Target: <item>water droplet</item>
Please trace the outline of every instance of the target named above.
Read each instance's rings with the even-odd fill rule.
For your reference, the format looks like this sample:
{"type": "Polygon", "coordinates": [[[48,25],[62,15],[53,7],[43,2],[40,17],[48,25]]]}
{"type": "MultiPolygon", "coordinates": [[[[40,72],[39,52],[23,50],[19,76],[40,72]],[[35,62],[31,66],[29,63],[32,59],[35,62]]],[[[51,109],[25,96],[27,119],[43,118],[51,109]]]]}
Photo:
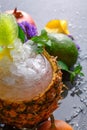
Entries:
{"type": "Polygon", "coordinates": [[[80,110],[83,111],[84,110],[83,106],[79,106],[80,110]]]}
{"type": "Polygon", "coordinates": [[[86,110],[84,108],[83,113],[84,114],[86,114],[86,110]]]}
{"type": "Polygon", "coordinates": [[[87,55],[86,56],[85,54],[84,59],[87,59],[87,55]]]}
{"type": "Polygon", "coordinates": [[[73,106],[74,109],[78,108],[76,107],[78,106],[73,106]]]}
{"type": "Polygon", "coordinates": [[[84,93],[86,94],[85,96],[87,99],[87,91],[84,93]]]}
{"type": "Polygon", "coordinates": [[[81,13],[78,11],[76,11],[76,15],[79,15],[81,13]]]}
{"type": "Polygon", "coordinates": [[[72,27],[72,25],[73,24],[69,23],[69,26],[72,27]]]}
{"type": "Polygon", "coordinates": [[[60,11],[64,13],[66,11],[63,9],[60,11]]]}
{"type": "Polygon", "coordinates": [[[84,103],[86,104],[87,103],[87,99],[84,99],[84,103]]]}
{"type": "Polygon", "coordinates": [[[85,91],[87,91],[87,88],[85,87],[82,89],[85,91]]]}
{"type": "Polygon", "coordinates": [[[77,111],[73,113],[72,118],[74,118],[78,116],[79,112],[80,111],[77,111]]]}
{"type": "Polygon", "coordinates": [[[66,119],[65,117],[65,121],[68,123],[71,122],[71,117],[67,117],[66,119]]]}
{"type": "Polygon", "coordinates": [[[54,8],[54,12],[57,12],[56,8],[55,10],[54,8]]]}
{"type": "Polygon", "coordinates": [[[83,20],[85,20],[87,18],[83,16],[82,19],[83,20]]]}
{"type": "Polygon", "coordinates": [[[71,123],[70,123],[73,127],[75,130],[78,130],[79,124],[77,122],[73,122],[71,123]]]}

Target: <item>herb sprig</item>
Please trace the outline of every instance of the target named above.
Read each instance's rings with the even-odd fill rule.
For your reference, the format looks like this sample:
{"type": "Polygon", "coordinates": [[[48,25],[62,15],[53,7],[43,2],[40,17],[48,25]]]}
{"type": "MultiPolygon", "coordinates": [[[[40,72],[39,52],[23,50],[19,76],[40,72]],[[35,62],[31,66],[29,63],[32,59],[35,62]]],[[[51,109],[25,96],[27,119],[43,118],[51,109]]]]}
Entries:
{"type": "MultiPolygon", "coordinates": [[[[45,47],[49,48],[50,50],[52,43],[51,39],[49,39],[47,32],[45,30],[41,30],[41,34],[37,36],[32,37],[31,40],[35,43],[37,44],[37,51],[36,49],[37,53],[42,53],[45,47]]],[[[62,61],[58,61],[58,63],[57,61],[58,65],[61,69],[62,70],[63,70],[69,73],[70,75],[70,80],[72,83],[77,75],[84,76],[84,74],[82,72],[82,66],[79,64],[72,69],[74,70],[71,71],[66,64],[62,61]]],[[[20,28],[19,29],[21,38],[24,42],[24,35],[20,28]]]]}
{"type": "Polygon", "coordinates": [[[69,73],[70,75],[70,80],[73,84],[73,82],[75,78],[75,77],[79,75],[80,76],[84,76],[83,72],[82,71],[82,66],[79,64],[73,67],[73,70],[70,70],[67,65],[63,62],[61,61],[57,61],[58,66],[62,69],[60,70],[63,70],[69,73]]]}
{"type": "MultiPolygon", "coordinates": [[[[43,49],[44,48],[48,46],[49,50],[51,47],[52,41],[50,40],[48,36],[46,31],[44,30],[42,30],[40,35],[38,36],[33,37],[31,40],[32,40],[36,43],[37,43],[38,48],[37,51],[38,53],[42,53],[43,49]]],[[[70,80],[72,83],[77,75],[84,76],[84,74],[82,72],[82,66],[79,64],[73,67],[73,70],[71,71],[66,64],[62,61],[58,61],[58,63],[57,61],[58,65],[61,69],[62,70],[63,70],[69,73],[70,75],[70,80]]]]}
{"type": "Polygon", "coordinates": [[[35,36],[30,39],[35,42],[37,45],[37,52],[40,53],[38,52],[42,53],[44,48],[48,46],[50,49],[51,45],[51,41],[48,36],[46,31],[44,30],[42,30],[40,35],[39,36],[35,36]]]}

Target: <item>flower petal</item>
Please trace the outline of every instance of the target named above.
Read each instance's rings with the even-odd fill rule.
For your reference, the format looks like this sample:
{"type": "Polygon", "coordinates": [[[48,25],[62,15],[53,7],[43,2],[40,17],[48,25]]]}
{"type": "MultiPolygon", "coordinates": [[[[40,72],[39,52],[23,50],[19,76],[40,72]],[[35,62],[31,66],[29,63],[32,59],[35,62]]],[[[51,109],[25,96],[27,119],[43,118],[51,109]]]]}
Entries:
{"type": "Polygon", "coordinates": [[[58,33],[69,34],[69,32],[67,22],[66,20],[59,20],[55,19],[50,21],[45,25],[45,27],[46,31],[50,33],[55,32],[53,33],[58,33]]]}
{"type": "Polygon", "coordinates": [[[19,23],[19,25],[25,33],[28,39],[30,39],[32,37],[37,35],[37,30],[36,26],[31,24],[26,21],[22,21],[24,22],[19,23]]]}

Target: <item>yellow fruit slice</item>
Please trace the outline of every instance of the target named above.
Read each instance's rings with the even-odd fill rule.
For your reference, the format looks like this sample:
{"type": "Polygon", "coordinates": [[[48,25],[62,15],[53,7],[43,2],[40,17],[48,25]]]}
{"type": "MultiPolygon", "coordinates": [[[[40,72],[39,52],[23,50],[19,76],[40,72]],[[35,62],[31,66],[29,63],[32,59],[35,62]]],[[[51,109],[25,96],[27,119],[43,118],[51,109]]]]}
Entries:
{"type": "Polygon", "coordinates": [[[1,13],[0,16],[0,46],[9,47],[7,46],[12,45],[17,38],[18,36],[18,27],[15,17],[13,15],[4,13],[1,13]]]}
{"type": "Polygon", "coordinates": [[[10,54],[10,50],[12,50],[12,48],[3,48],[5,49],[1,48],[0,49],[0,61],[4,56],[8,56],[12,61],[12,58],[10,54]]]}
{"type": "Polygon", "coordinates": [[[50,21],[45,25],[45,30],[50,33],[57,33],[70,34],[69,30],[68,29],[68,24],[66,20],[59,20],[55,19],[50,21]]]}
{"type": "Polygon", "coordinates": [[[11,59],[10,51],[13,47],[14,43],[18,36],[18,27],[15,17],[11,14],[1,13],[0,16],[0,60],[5,56],[7,56],[11,59]]]}

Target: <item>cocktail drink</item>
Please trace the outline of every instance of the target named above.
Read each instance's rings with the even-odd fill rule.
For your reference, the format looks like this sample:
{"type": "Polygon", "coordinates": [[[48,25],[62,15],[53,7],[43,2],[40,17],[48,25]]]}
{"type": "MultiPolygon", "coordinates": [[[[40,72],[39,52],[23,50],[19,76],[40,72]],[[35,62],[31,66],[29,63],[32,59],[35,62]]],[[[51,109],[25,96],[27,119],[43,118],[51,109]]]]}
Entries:
{"type": "Polygon", "coordinates": [[[62,80],[62,74],[58,66],[57,65],[56,60],[55,58],[50,56],[45,50],[40,54],[37,53],[37,45],[31,40],[29,40],[24,43],[23,44],[21,40],[18,36],[19,32],[18,27],[18,25],[13,15],[7,14],[2,14],[4,13],[0,14],[0,122],[3,123],[18,127],[19,128],[31,128],[37,125],[41,122],[48,119],[50,115],[58,106],[58,101],[61,97],[61,90],[63,85],[62,80]]]}

